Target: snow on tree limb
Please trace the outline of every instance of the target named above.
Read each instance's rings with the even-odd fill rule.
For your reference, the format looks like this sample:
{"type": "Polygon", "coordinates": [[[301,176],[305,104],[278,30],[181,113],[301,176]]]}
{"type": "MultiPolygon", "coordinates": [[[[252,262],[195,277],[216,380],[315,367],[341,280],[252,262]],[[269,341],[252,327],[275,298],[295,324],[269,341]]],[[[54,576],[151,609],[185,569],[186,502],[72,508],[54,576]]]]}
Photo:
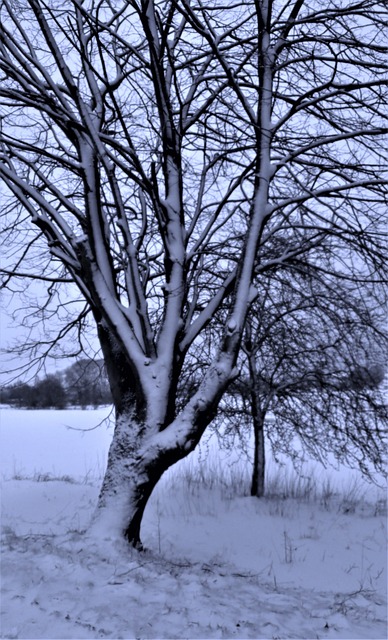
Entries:
{"type": "MultiPolygon", "coordinates": [[[[378,299],[378,284],[386,279],[383,230],[387,179],[383,140],[387,129],[384,45],[379,2],[318,4],[294,0],[285,6],[275,1],[223,3],[149,0],[91,3],[72,0],[65,8],[44,0],[0,0],[0,175],[5,191],[4,226],[6,239],[5,286],[11,287],[10,273],[24,274],[23,259],[35,256],[33,273],[47,282],[49,299],[69,277],[78,287],[97,329],[117,412],[117,435],[112,447],[100,504],[106,505],[122,489],[117,475],[126,474],[130,499],[121,498],[133,515],[126,535],[137,545],[144,502],[166,467],[193,449],[217,410],[218,403],[235,375],[246,319],[253,302],[259,310],[264,281],[275,307],[279,304],[277,274],[302,275],[320,286],[321,280],[359,285],[378,299]],[[201,378],[186,395],[182,391],[188,369],[197,360],[201,378]],[[38,261],[34,250],[45,238],[48,261],[38,261]],[[64,266],[56,286],[51,280],[59,263],[64,266]],[[39,235],[39,244],[31,243],[31,228],[39,235]]],[[[81,334],[84,314],[78,316],[81,334]]]]}

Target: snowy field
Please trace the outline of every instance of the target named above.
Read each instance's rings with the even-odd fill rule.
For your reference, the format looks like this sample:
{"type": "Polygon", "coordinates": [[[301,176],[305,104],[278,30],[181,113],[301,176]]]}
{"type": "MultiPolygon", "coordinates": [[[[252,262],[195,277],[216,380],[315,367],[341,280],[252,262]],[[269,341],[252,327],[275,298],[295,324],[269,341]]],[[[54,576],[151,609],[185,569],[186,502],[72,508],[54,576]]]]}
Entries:
{"type": "Polygon", "coordinates": [[[86,411],[27,411],[1,408],[0,458],[2,475],[2,559],[1,638],[52,639],[110,638],[123,639],[255,638],[260,639],[386,639],[387,564],[386,551],[386,492],[363,482],[355,472],[323,470],[316,465],[306,465],[298,478],[287,465],[280,468],[272,462],[269,472],[270,497],[263,500],[246,497],[250,467],[247,460],[219,453],[214,441],[207,444],[165,475],[146,509],[142,535],[147,551],[141,555],[125,547],[106,547],[82,534],[94,509],[112,431],[107,422],[94,429],[109,414],[109,409],[86,411]]]}

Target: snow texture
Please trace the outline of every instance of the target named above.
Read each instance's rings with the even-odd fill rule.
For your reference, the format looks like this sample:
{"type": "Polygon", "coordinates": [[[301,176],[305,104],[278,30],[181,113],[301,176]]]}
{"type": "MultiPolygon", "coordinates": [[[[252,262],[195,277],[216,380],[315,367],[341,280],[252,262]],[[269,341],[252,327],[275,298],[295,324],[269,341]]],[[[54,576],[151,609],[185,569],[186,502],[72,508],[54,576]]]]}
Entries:
{"type": "MultiPolygon", "coordinates": [[[[350,493],[318,499],[258,499],[242,496],[238,490],[199,482],[201,466],[210,464],[201,451],[164,476],[146,511],[142,535],[147,550],[143,555],[128,549],[124,541],[107,544],[82,533],[93,513],[112,430],[105,426],[88,431],[104,417],[104,411],[22,411],[3,409],[1,415],[2,518],[2,561],[1,638],[48,639],[115,638],[165,638],[346,639],[386,639],[386,523],[382,496],[370,488],[368,502],[350,493]],[[70,430],[82,424],[84,431],[70,430]]],[[[218,465],[230,465],[230,459],[218,459],[218,465]]],[[[342,474],[343,492],[347,482],[342,474]]]]}

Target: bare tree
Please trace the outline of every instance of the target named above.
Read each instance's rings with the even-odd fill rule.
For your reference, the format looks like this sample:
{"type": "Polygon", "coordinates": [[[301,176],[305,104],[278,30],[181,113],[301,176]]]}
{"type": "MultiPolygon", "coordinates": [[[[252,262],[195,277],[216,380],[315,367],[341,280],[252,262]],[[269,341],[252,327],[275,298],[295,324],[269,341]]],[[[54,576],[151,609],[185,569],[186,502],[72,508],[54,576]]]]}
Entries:
{"type": "Polygon", "coordinates": [[[0,175],[5,186],[4,227],[12,261],[4,269],[5,282],[27,272],[21,265],[30,258],[30,277],[44,279],[51,297],[69,280],[75,283],[87,305],[78,318],[80,326],[89,313],[95,322],[116,409],[116,425],[94,525],[107,535],[124,535],[133,546],[140,547],[140,525],[146,502],[165,469],[192,451],[214,416],[223,393],[237,373],[236,364],[249,305],[259,293],[252,277],[304,257],[318,267],[329,238],[336,254],[335,274],[352,281],[380,282],[382,277],[381,205],[385,196],[381,165],[383,124],[384,50],[382,43],[382,3],[363,2],[340,7],[329,3],[323,12],[316,4],[257,2],[190,4],[183,1],[130,0],[121,2],[72,0],[63,7],[50,0],[1,0],[0,55],[1,85],[0,175]],[[178,388],[187,357],[221,308],[226,309],[224,326],[212,348],[199,383],[183,404],[178,402],[178,388]]]}
{"type": "MultiPolygon", "coordinates": [[[[228,448],[239,446],[252,457],[251,495],[262,497],[265,493],[266,449],[270,448],[275,459],[283,453],[292,459],[297,470],[306,455],[328,464],[337,462],[358,468],[370,480],[386,474],[386,444],[388,413],[382,385],[386,372],[386,359],[388,340],[385,330],[385,293],[383,289],[348,283],[326,275],[322,278],[321,269],[313,269],[303,261],[261,275],[256,283],[261,292],[251,306],[247,320],[239,362],[240,376],[229,386],[220,403],[218,413],[211,428],[217,435],[221,447],[228,448]]],[[[193,380],[198,379],[197,368],[193,367],[191,373],[193,380]]]]}
{"type": "Polygon", "coordinates": [[[383,333],[382,315],[377,302],[367,297],[361,298],[359,288],[334,287],[327,277],[323,282],[294,271],[291,275],[278,272],[276,280],[261,297],[259,310],[254,304],[247,325],[243,349],[246,355],[249,374],[246,378],[244,412],[248,410],[254,436],[254,452],[251,494],[260,497],[265,493],[265,438],[270,443],[275,457],[280,453],[286,454],[296,461],[308,451],[309,456],[324,461],[335,459],[352,467],[358,466],[364,475],[371,478],[375,472],[384,474],[386,469],[386,431],[388,416],[380,386],[385,373],[384,356],[387,352],[387,338],[383,333]]]}

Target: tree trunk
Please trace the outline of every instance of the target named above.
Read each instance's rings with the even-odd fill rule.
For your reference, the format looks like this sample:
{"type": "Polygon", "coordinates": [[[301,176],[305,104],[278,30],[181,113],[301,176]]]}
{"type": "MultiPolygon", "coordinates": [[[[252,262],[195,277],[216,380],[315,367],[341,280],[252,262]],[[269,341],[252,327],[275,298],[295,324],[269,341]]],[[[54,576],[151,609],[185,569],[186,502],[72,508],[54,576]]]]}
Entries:
{"type": "Polygon", "coordinates": [[[251,413],[253,425],[254,437],[254,458],[252,474],[251,491],[251,495],[257,497],[263,497],[265,490],[265,448],[264,425],[267,405],[263,407],[259,392],[259,381],[256,366],[256,352],[251,350],[252,330],[249,320],[246,327],[246,334],[247,340],[246,347],[249,346],[247,350],[250,379],[250,391],[251,413]]]}
{"type": "MultiPolygon", "coordinates": [[[[168,430],[160,431],[150,429],[150,425],[145,425],[133,415],[127,413],[118,415],[115,430],[109,452],[107,466],[99,496],[98,503],[90,529],[91,534],[102,540],[112,541],[126,539],[131,546],[139,550],[143,548],[141,540],[141,524],[145,508],[153,490],[163,474],[168,468],[187,455],[194,449],[202,434],[208,421],[199,427],[195,426],[196,432],[191,438],[180,440],[179,434],[173,437],[168,430]]],[[[178,418],[174,426],[182,425],[183,421],[178,418]]]]}
{"type": "Polygon", "coordinates": [[[118,414],[116,421],[116,425],[108,456],[107,466],[91,528],[100,538],[109,540],[126,538],[130,545],[138,549],[142,549],[140,530],[144,510],[154,488],[162,475],[173,461],[172,457],[163,456],[158,449],[146,448],[144,425],[137,421],[132,414],[118,414]]]}
{"type": "MultiPolygon", "coordinates": [[[[176,370],[163,366],[163,362],[145,363],[144,370],[136,379],[132,372],[130,359],[126,359],[120,342],[107,332],[99,331],[116,411],[116,425],[108,456],[107,467],[100,493],[97,507],[91,529],[101,540],[125,539],[135,548],[142,549],[140,530],[145,508],[154,488],[165,471],[172,465],[193,451],[206,428],[213,418],[221,396],[229,382],[235,359],[233,344],[229,347],[233,354],[221,352],[216,360],[206,371],[201,385],[188,400],[177,416],[172,415],[170,396],[176,392],[175,381],[176,370]]],[[[233,336],[228,336],[229,341],[233,341],[233,336]]]]}
{"type": "Polygon", "coordinates": [[[253,412],[254,444],[254,457],[251,488],[251,495],[257,497],[263,497],[265,490],[265,449],[264,426],[264,417],[260,411],[253,412]]]}

